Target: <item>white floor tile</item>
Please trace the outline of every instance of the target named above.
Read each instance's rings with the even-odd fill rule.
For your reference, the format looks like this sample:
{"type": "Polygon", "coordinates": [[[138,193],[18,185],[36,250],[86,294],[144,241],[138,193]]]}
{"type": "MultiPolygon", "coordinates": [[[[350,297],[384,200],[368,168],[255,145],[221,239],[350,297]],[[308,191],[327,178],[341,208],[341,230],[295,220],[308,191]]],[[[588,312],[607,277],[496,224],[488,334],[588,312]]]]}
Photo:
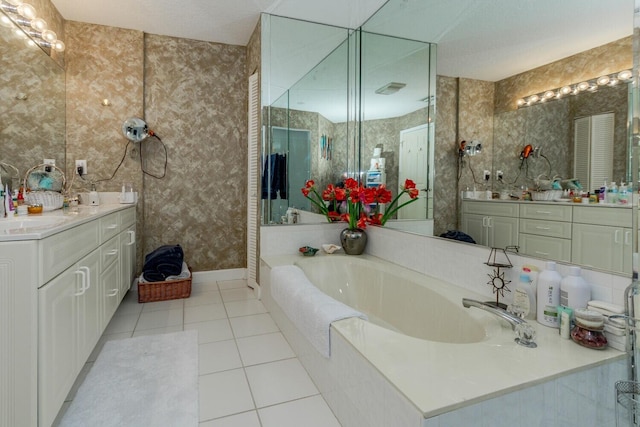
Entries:
{"type": "Polygon", "coordinates": [[[318,395],[278,405],[260,409],[258,411],[263,427],[340,427],[339,423],[322,397],[318,395]]]}
{"type": "Polygon", "coordinates": [[[225,319],[227,317],[224,305],[222,304],[210,304],[208,305],[190,306],[185,308],[185,324],[188,323],[202,322],[221,319],[225,319]]]}
{"type": "Polygon", "coordinates": [[[246,287],[247,285],[247,281],[243,279],[240,279],[236,280],[219,281],[218,286],[220,290],[230,289],[235,288],[239,288],[246,287]]]}
{"type": "Polygon", "coordinates": [[[230,415],[248,411],[254,409],[254,405],[243,369],[237,369],[201,376],[199,378],[199,395],[200,421],[206,421],[230,415]]]}
{"type": "Polygon", "coordinates": [[[193,323],[188,323],[184,325],[184,330],[198,330],[198,343],[200,344],[225,340],[233,339],[233,335],[231,327],[227,318],[223,319],[193,323]]]}
{"type": "Polygon", "coordinates": [[[227,310],[228,317],[234,317],[251,315],[255,314],[266,313],[267,311],[262,302],[256,299],[250,300],[225,302],[225,306],[227,310]]]}
{"type": "Polygon", "coordinates": [[[243,413],[210,421],[200,423],[199,427],[261,427],[256,410],[243,413]]]}
{"type": "Polygon", "coordinates": [[[176,309],[157,311],[142,312],[136,328],[136,332],[145,329],[155,329],[179,325],[183,325],[184,315],[184,311],[182,307],[176,309]]]}
{"type": "Polygon", "coordinates": [[[110,322],[105,330],[104,334],[113,334],[127,332],[133,332],[139,319],[140,315],[136,314],[126,314],[124,315],[113,316],[110,322]]]}
{"type": "Polygon", "coordinates": [[[184,299],[174,299],[170,300],[154,302],[150,302],[142,304],[143,308],[142,312],[156,311],[178,309],[182,309],[184,306],[184,299]]]}
{"type": "Polygon", "coordinates": [[[276,324],[268,313],[253,315],[236,317],[229,319],[234,336],[237,338],[250,336],[269,333],[278,332],[279,330],[276,324]]]}
{"type": "Polygon", "coordinates": [[[278,333],[265,334],[242,338],[237,339],[238,347],[244,366],[249,366],[261,363],[265,363],[295,357],[294,353],[282,334],[278,333]]]}
{"type": "Polygon", "coordinates": [[[140,314],[144,306],[144,304],[137,303],[137,293],[134,299],[125,297],[122,301],[117,310],[115,315],[136,314],[140,314]]]}
{"type": "Polygon", "coordinates": [[[242,288],[237,288],[222,290],[220,291],[222,298],[224,302],[238,301],[245,300],[256,299],[253,289],[247,287],[242,288]]]}
{"type": "Polygon", "coordinates": [[[199,375],[204,375],[234,369],[241,368],[242,364],[235,341],[231,340],[200,344],[199,347],[199,375]]]}
{"type": "Polygon", "coordinates": [[[318,390],[297,358],[250,366],[245,369],[251,390],[257,407],[259,408],[319,394],[318,390]]]}
{"type": "Polygon", "coordinates": [[[133,334],[133,337],[162,334],[183,331],[183,327],[181,323],[180,325],[176,325],[159,328],[147,329],[139,329],[137,327],[133,334]]]}
{"type": "Polygon", "coordinates": [[[202,283],[192,283],[192,290],[191,295],[197,294],[203,292],[215,291],[219,291],[218,285],[217,282],[213,281],[212,282],[202,283]]]}
{"type": "Polygon", "coordinates": [[[213,291],[201,292],[196,294],[192,293],[191,297],[185,299],[185,307],[214,304],[220,304],[223,302],[219,290],[211,290],[213,291]]]}

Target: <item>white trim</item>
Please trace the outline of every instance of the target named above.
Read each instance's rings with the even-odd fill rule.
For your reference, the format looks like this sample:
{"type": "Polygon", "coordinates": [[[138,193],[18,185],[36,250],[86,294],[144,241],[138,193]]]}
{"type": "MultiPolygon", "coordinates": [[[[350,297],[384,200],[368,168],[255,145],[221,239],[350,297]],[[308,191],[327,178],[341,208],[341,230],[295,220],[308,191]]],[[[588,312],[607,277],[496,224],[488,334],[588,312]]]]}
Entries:
{"type": "Polygon", "coordinates": [[[198,284],[209,283],[215,281],[233,280],[237,280],[246,279],[247,275],[247,268],[237,268],[235,269],[216,270],[210,271],[204,271],[194,272],[192,276],[192,284],[198,284]]]}

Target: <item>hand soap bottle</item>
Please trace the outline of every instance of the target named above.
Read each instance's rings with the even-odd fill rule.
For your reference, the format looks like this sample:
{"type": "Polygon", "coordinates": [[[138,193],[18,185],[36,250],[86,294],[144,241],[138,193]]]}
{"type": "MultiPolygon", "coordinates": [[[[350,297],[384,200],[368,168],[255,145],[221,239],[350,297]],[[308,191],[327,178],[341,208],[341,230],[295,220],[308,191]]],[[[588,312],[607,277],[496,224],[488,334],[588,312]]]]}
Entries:
{"type": "Polygon", "coordinates": [[[91,190],[89,194],[89,205],[94,206],[98,206],[99,204],[99,197],[95,184],[91,184],[91,190]]]}

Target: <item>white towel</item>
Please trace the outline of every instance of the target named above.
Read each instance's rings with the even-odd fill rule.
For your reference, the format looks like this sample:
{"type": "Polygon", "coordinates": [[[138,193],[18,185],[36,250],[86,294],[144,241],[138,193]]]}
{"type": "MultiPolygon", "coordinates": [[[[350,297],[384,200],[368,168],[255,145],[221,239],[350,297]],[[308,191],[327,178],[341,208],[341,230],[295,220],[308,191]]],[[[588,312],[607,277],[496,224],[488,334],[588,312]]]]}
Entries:
{"type": "Polygon", "coordinates": [[[324,357],[330,357],[331,352],[330,343],[330,326],[332,322],[351,317],[359,317],[367,320],[366,315],[326,295],[312,284],[301,269],[295,265],[275,266],[271,271],[271,294],[274,300],[298,329],[324,357]]]}

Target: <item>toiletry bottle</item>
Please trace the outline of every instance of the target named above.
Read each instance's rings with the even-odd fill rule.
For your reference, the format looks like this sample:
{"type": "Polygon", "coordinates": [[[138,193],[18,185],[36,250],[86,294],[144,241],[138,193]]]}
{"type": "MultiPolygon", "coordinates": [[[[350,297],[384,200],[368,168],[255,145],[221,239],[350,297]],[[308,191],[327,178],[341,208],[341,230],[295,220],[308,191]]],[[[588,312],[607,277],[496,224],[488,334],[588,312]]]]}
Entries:
{"type": "Polygon", "coordinates": [[[89,204],[92,206],[98,206],[99,204],[99,196],[97,191],[96,190],[95,184],[91,184],[91,190],[89,194],[89,204]]]}
{"type": "Polygon", "coordinates": [[[4,188],[0,185],[0,218],[2,218],[6,216],[5,207],[5,202],[4,204],[5,198],[4,188]]]}
{"type": "Polygon", "coordinates": [[[622,181],[620,187],[619,186],[618,200],[618,204],[625,205],[629,204],[629,194],[628,187],[626,186],[624,181],[622,181]]]}
{"type": "Polygon", "coordinates": [[[514,291],[513,300],[513,305],[519,307],[522,311],[523,315],[525,319],[536,319],[536,294],[531,277],[531,271],[528,267],[524,267],[521,272],[519,280],[514,291]]]}
{"type": "Polygon", "coordinates": [[[581,276],[581,267],[573,266],[569,268],[569,276],[562,278],[560,289],[560,305],[572,308],[573,309],[586,308],[588,302],[591,298],[591,290],[590,286],[581,276]]]}
{"type": "Polygon", "coordinates": [[[601,188],[600,186],[599,198],[599,202],[602,203],[606,203],[607,183],[605,179],[603,186],[601,188]]]}
{"type": "Polygon", "coordinates": [[[612,181],[610,186],[607,188],[606,199],[606,203],[610,204],[614,204],[617,202],[618,196],[618,188],[615,181],[612,181]]]}
{"type": "Polygon", "coordinates": [[[559,305],[560,297],[560,286],[562,278],[560,274],[556,271],[556,263],[552,261],[546,262],[545,269],[539,275],[537,283],[537,320],[540,324],[551,327],[558,328],[559,324],[557,305],[559,305]]]}

